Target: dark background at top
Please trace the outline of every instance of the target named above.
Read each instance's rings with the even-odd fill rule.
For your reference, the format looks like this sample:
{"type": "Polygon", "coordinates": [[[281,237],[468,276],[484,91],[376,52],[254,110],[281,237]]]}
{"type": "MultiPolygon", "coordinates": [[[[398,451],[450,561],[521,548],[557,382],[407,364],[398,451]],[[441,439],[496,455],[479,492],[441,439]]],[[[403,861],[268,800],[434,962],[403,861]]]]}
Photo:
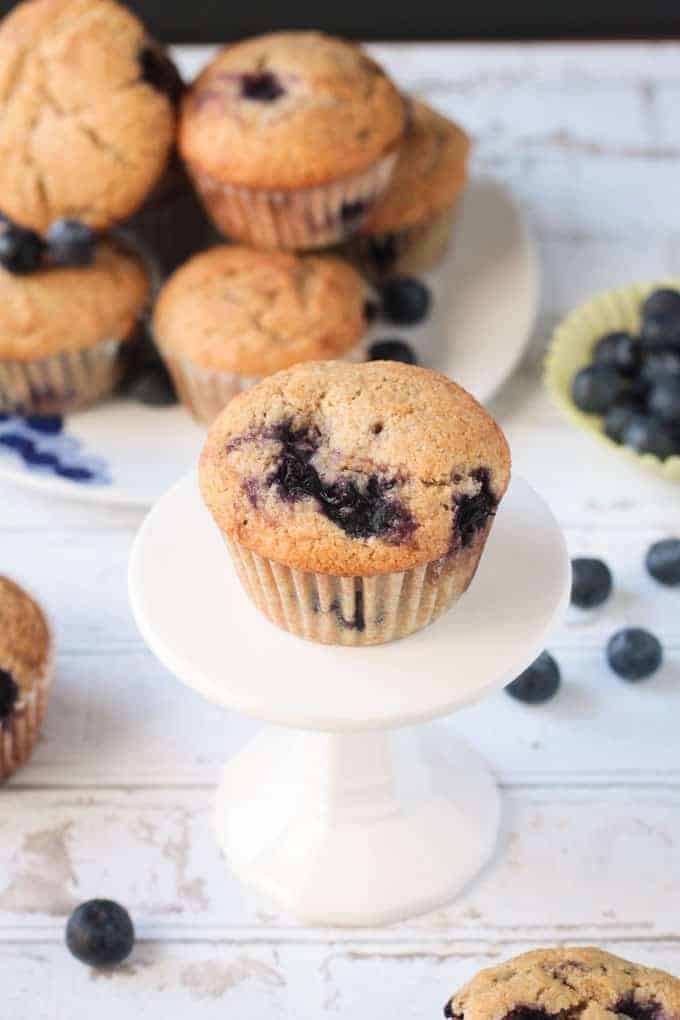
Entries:
{"type": "MultiPolygon", "coordinates": [[[[391,0],[388,7],[378,0],[213,0],[130,0],[129,5],[142,16],[157,37],[168,42],[219,42],[277,28],[320,28],[355,38],[378,39],[495,39],[680,37],[680,0],[652,0],[630,4],[589,0],[475,0],[391,0]]],[[[5,14],[15,3],[0,0],[0,12],[5,14]]]]}

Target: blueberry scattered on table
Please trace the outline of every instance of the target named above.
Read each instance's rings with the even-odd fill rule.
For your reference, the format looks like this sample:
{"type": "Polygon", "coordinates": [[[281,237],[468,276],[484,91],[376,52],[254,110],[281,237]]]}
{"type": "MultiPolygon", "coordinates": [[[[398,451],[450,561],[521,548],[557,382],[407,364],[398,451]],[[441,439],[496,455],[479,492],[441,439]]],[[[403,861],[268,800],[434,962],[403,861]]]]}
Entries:
{"type": "Polygon", "coordinates": [[[418,359],[416,354],[411,345],[405,341],[394,338],[374,342],[369,348],[368,355],[371,361],[377,360],[396,361],[414,365],[418,363],[418,359]]]}
{"type": "Polygon", "coordinates": [[[75,267],[84,267],[92,264],[95,256],[95,235],[91,228],[78,220],[65,218],[55,221],[48,230],[46,237],[49,259],[55,265],[75,267]]]}
{"type": "Polygon", "coordinates": [[[593,352],[593,362],[599,364],[606,364],[616,369],[625,375],[634,375],[640,363],[641,349],[639,340],[624,332],[614,332],[605,335],[598,341],[593,352]]]}
{"type": "Polygon", "coordinates": [[[0,265],[9,272],[19,275],[34,272],[42,266],[46,247],[45,243],[39,235],[32,231],[10,223],[0,233],[0,265]]]}
{"type": "Polygon", "coordinates": [[[572,388],[572,396],[577,407],[584,412],[602,414],[606,412],[625,395],[629,387],[629,383],[620,371],[607,364],[592,364],[580,370],[574,378],[572,388]]]}
{"type": "Polygon", "coordinates": [[[514,698],[528,704],[537,704],[550,700],[556,693],[561,683],[560,672],[557,662],[548,652],[544,650],[534,662],[506,687],[506,691],[514,698]]]}
{"type": "Polygon", "coordinates": [[[645,561],[646,568],[651,576],[660,583],[669,586],[680,586],[680,538],[669,538],[654,543],[648,550],[645,561]]]}
{"type": "Polygon", "coordinates": [[[601,559],[581,557],[572,560],[572,580],[571,601],[573,605],[585,609],[592,609],[604,603],[611,594],[613,584],[611,570],[601,559]]]}
{"type": "Polygon", "coordinates": [[[122,963],[130,954],[134,946],[135,936],[133,925],[127,910],[115,902],[104,899],[93,899],[82,904],[75,910],[69,919],[66,930],[66,944],[72,955],[82,962],[93,967],[111,967],[122,963]]]}
{"type": "Polygon", "coordinates": [[[609,665],[616,674],[628,682],[636,682],[651,676],[661,665],[663,654],[661,644],[656,636],[641,628],[626,628],[614,634],[607,644],[606,654],[609,665]]]}
{"type": "Polygon", "coordinates": [[[428,287],[421,281],[413,277],[401,276],[394,276],[385,283],[381,290],[383,316],[389,322],[399,325],[414,325],[424,320],[429,311],[431,303],[431,295],[428,287]]]}

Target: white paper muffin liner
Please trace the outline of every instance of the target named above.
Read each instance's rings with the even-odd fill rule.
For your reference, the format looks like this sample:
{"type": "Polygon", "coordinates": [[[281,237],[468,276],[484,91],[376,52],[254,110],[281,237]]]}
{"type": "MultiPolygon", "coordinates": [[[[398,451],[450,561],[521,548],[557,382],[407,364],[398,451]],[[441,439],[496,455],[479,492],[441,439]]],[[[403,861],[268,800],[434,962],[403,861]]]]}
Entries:
{"type": "Polygon", "coordinates": [[[243,587],[257,608],[272,622],[298,636],[318,643],[357,646],[382,644],[404,637],[430,624],[455,603],[468,587],[474,575],[484,544],[483,540],[459,556],[443,558],[409,570],[368,577],[341,577],[303,571],[288,567],[254,553],[225,535],[224,539],[243,587]]]}
{"type": "Polygon", "coordinates": [[[604,433],[604,420],[602,416],[587,414],[575,406],[571,394],[572,383],[577,372],[591,361],[593,347],[600,337],[612,331],[625,331],[635,334],[639,331],[641,305],[653,290],[662,287],[680,288],[680,278],[674,278],[653,282],[638,283],[602,293],[583,304],[569,315],[556,329],[545,361],[545,381],[548,392],[554,402],[576,426],[589,433],[608,446],[610,450],[634,464],[676,483],[680,481],[680,456],[674,455],[663,461],[651,454],[640,454],[632,449],[614,442],[604,433]]]}
{"type": "Polygon", "coordinates": [[[121,351],[123,340],[108,339],[91,348],[72,352],[61,352],[44,358],[28,361],[0,360],[0,412],[5,414],[30,415],[62,414],[94,403],[112,392],[122,374],[121,351]]]}
{"type": "MultiPolygon", "coordinates": [[[[158,345],[159,350],[171,375],[181,402],[199,423],[209,426],[230,400],[240,392],[253,386],[262,380],[262,375],[247,376],[237,373],[206,368],[196,364],[186,357],[173,355],[163,351],[162,347],[158,345]]],[[[366,356],[365,344],[361,341],[337,360],[350,361],[364,361],[366,356]]]]}
{"type": "Polygon", "coordinates": [[[287,190],[256,189],[230,185],[202,172],[194,172],[195,185],[215,225],[228,237],[264,248],[299,250],[324,247],[339,243],[359,229],[374,205],[389,184],[397,157],[395,149],[360,173],[322,185],[306,188],[287,190]]]}
{"type": "Polygon", "coordinates": [[[53,669],[50,661],[40,677],[36,680],[32,689],[27,693],[23,693],[8,718],[0,722],[0,783],[2,783],[27,761],[32,752],[40,732],[46,712],[50,694],[53,669]]]}

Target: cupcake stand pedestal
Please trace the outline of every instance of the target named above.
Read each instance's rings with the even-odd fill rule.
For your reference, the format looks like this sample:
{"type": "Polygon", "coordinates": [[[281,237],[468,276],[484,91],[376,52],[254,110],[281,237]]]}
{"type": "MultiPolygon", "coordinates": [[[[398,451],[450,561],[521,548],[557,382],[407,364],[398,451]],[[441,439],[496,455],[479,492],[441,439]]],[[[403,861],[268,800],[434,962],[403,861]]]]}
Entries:
{"type": "Polygon", "coordinates": [[[523,480],[515,478],[502,505],[475,580],[457,607],[426,630],[389,645],[361,649],[315,645],[280,630],[261,616],[242,591],[215,526],[203,508],[194,473],[177,484],[153,508],[135,540],[130,563],[130,595],[137,624],[150,648],[175,676],[217,704],[272,723],[227,765],[217,797],[216,834],[235,875],[307,922],[332,925],[382,925],[428,911],[451,900],[476,875],[494,852],[502,809],[495,779],[479,755],[446,727],[418,725],[450,714],[509,681],[543,649],[548,633],[567,605],[570,581],[569,561],[562,535],[548,508],[523,480]]]}

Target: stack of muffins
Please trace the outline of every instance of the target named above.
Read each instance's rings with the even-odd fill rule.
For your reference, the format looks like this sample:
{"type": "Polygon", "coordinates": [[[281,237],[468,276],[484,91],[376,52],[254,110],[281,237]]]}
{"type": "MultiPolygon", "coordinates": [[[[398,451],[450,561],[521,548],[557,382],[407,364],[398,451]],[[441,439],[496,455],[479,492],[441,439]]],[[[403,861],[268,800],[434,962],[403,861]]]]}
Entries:
{"type": "Polygon", "coordinates": [[[158,353],[138,355],[139,321],[149,309],[153,265],[163,272],[178,269],[161,294],[153,324],[156,342],[183,401],[196,418],[208,425],[229,399],[264,376],[298,362],[324,358],[364,358],[366,282],[388,272],[427,268],[444,250],[454,205],[464,183],[468,141],[459,128],[421,103],[405,100],[383,70],[358,47],[316,32],[280,32],[225,47],[187,91],[171,61],[135,16],[115,0],[22,0],[0,26],[0,413],[59,414],[90,404],[112,393],[127,363],[148,367],[158,353]],[[176,269],[179,260],[221,237],[237,245],[219,244],[176,269]],[[121,241],[120,225],[133,225],[137,246],[121,241]]]}

